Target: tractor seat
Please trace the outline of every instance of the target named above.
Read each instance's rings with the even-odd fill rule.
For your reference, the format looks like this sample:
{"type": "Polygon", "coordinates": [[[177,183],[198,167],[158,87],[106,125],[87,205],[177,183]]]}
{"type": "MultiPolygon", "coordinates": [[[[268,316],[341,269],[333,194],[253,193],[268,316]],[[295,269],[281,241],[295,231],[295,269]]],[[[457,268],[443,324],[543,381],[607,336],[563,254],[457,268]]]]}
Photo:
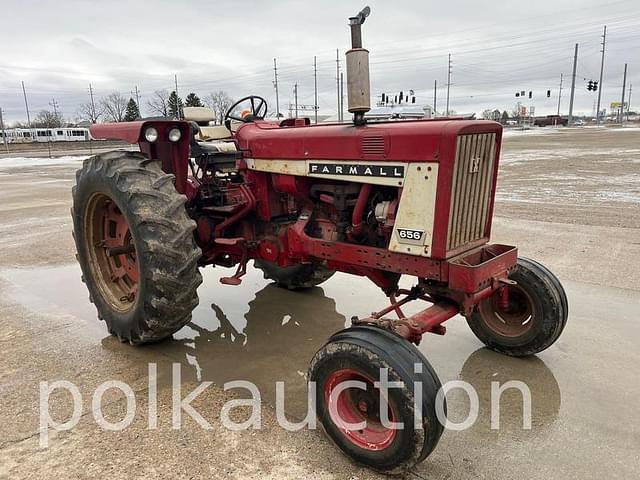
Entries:
{"type": "Polygon", "coordinates": [[[224,126],[215,124],[216,117],[214,112],[212,109],[205,107],[184,107],[183,111],[184,119],[197,124],[199,130],[196,134],[196,140],[200,141],[221,140],[231,138],[233,134],[224,126]]]}
{"type": "Polygon", "coordinates": [[[210,154],[234,154],[238,152],[236,147],[235,142],[211,141],[210,142],[204,141],[197,141],[196,143],[203,153],[210,154]]]}

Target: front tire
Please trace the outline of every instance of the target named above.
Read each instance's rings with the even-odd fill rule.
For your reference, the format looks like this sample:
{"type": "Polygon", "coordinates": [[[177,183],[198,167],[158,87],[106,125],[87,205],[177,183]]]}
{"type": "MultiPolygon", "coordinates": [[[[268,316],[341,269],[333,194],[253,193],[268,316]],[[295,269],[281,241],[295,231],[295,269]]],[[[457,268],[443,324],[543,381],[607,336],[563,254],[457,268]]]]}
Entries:
{"type": "Polygon", "coordinates": [[[105,321],[109,332],[121,340],[136,344],[155,342],[168,337],[189,322],[192,311],[198,303],[197,288],[202,281],[197,263],[201,253],[193,238],[195,223],[187,214],[185,207],[186,198],[175,190],[173,176],[162,171],[158,162],[148,159],[140,153],[118,151],[98,155],[85,160],[82,168],[76,174],[76,185],[73,189],[73,204],[72,211],[77,257],[92,301],[96,306],[99,318],[105,321]]]}
{"type": "Polygon", "coordinates": [[[309,380],[316,383],[316,413],[327,434],[342,451],[359,463],[386,473],[402,473],[423,460],[433,451],[443,431],[443,427],[436,415],[436,396],[441,384],[433,369],[421,353],[404,339],[390,332],[370,326],[359,326],[346,329],[334,334],[313,358],[309,371],[309,380]],[[380,380],[381,369],[387,369],[389,382],[401,382],[402,386],[388,389],[388,407],[387,418],[396,423],[403,423],[403,429],[386,427],[380,416],[381,393],[373,383],[380,380]],[[367,389],[349,388],[340,392],[337,388],[341,383],[352,380],[360,382],[367,389]],[[343,422],[354,424],[366,422],[362,429],[350,429],[343,422]],[[421,403],[416,405],[415,391],[421,391],[421,403]],[[416,428],[416,415],[420,427],[416,428]]]}
{"type": "Polygon", "coordinates": [[[520,257],[518,261],[517,268],[510,277],[517,285],[503,287],[508,289],[508,304],[504,305],[501,301],[499,291],[481,302],[471,316],[467,318],[468,324],[475,335],[488,347],[498,352],[512,356],[520,357],[536,354],[551,346],[559,337],[566,325],[568,313],[568,303],[565,291],[557,278],[543,265],[530,259],[520,257]]]}

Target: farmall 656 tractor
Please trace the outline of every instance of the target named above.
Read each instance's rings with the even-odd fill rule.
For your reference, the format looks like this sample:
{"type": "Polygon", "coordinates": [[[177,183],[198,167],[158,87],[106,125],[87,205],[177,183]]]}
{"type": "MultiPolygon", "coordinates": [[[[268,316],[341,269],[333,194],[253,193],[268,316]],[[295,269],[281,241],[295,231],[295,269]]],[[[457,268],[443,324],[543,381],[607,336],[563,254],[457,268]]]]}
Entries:
{"type": "Polygon", "coordinates": [[[240,285],[249,260],[282,288],[303,289],[325,282],[337,271],[368,277],[390,298],[388,308],[353,321],[352,326],[333,335],[311,360],[308,379],[316,383],[317,415],[330,438],[354,460],[385,472],[401,471],[425,459],[436,445],[444,429],[436,414],[436,396],[441,384],[431,365],[415,347],[424,333],[445,334],[444,322],[461,313],[475,335],[490,348],[511,356],[533,355],[554,343],[565,326],[568,310],[565,292],[556,277],[538,262],[518,257],[516,247],[489,243],[502,132],[499,123],[445,118],[431,120],[367,122],[364,115],[370,108],[368,51],[362,48],[361,25],[369,13],[368,7],[350,20],[352,47],[346,54],[349,112],[353,113],[353,124],[311,125],[308,119],[265,121],[267,102],[258,96],[245,97],[228,110],[224,126],[214,126],[212,113],[206,109],[185,109],[185,120],[151,120],[92,126],[94,138],[120,139],[139,144],[140,152],[115,151],[86,159],[73,190],[73,218],[78,257],[91,298],[111,334],[134,345],[164,340],[189,322],[201,280],[199,269],[207,265],[238,266],[234,275],[220,279],[225,285],[240,285]],[[418,299],[432,306],[406,317],[401,306],[418,299]],[[412,289],[398,288],[401,275],[416,278],[412,289]],[[394,385],[384,392],[379,383],[382,371],[394,385]]]}

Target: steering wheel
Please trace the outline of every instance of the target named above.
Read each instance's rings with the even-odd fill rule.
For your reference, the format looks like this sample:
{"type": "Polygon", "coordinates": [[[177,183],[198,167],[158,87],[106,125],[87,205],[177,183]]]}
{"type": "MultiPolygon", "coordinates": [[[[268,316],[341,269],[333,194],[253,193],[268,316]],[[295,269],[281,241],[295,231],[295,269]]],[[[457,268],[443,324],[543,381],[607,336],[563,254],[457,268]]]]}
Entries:
{"type": "Polygon", "coordinates": [[[249,123],[257,119],[262,119],[266,116],[267,110],[267,103],[265,99],[259,96],[254,95],[250,95],[239,100],[232,105],[225,114],[225,125],[229,128],[230,121],[233,120],[244,123],[249,123]],[[244,116],[233,115],[238,106],[247,101],[250,101],[252,111],[244,116]]]}

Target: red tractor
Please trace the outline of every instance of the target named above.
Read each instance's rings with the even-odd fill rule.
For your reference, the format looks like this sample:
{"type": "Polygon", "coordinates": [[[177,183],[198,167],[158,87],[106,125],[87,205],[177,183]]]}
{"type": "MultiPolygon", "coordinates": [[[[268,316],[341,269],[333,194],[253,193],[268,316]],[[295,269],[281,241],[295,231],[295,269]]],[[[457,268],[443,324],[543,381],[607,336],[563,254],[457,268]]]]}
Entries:
{"type": "Polygon", "coordinates": [[[446,118],[412,121],[366,122],[370,103],[368,53],[361,45],[361,26],[369,12],[368,8],[350,19],[352,47],[346,54],[349,108],[354,123],[311,125],[309,119],[264,120],[268,108],[265,99],[253,95],[240,100],[227,112],[224,125],[214,125],[212,112],[203,108],[185,109],[185,120],[149,120],[92,126],[94,138],[120,139],[140,146],[140,152],[115,151],[86,159],[73,190],[73,221],[78,257],[91,299],[110,333],[134,345],[163,340],[187,324],[198,301],[199,269],[208,265],[238,268],[233,275],[220,279],[226,285],[240,285],[249,259],[280,287],[303,290],[326,281],[337,271],[368,277],[389,297],[390,305],[382,311],[352,321],[352,326],[333,335],[311,360],[308,380],[316,383],[317,415],[327,433],[342,450],[359,462],[388,473],[405,469],[427,458],[444,431],[435,409],[440,381],[424,356],[415,348],[424,333],[445,334],[444,322],[461,313],[475,335],[490,348],[511,356],[533,355],[554,344],[565,326],[568,310],[565,292],[557,278],[541,264],[518,256],[516,247],[489,243],[502,132],[499,123],[446,118]],[[406,317],[401,308],[412,301],[426,301],[432,306],[406,317]],[[378,382],[382,372],[400,386],[383,392],[378,382]],[[398,288],[401,275],[416,277],[412,289],[398,288]]]}

